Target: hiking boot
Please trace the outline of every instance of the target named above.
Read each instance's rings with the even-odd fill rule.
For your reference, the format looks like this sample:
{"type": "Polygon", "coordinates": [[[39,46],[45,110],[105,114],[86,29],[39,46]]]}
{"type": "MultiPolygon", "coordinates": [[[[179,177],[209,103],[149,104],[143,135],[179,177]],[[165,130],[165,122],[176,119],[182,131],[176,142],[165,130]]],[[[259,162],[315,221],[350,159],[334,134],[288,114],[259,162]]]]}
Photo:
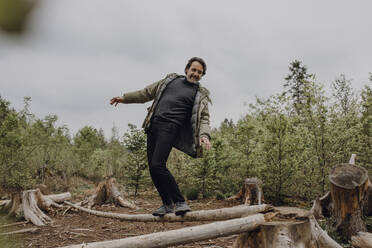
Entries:
{"type": "Polygon", "coordinates": [[[179,202],[175,203],[175,215],[180,216],[178,215],[183,215],[187,212],[191,211],[191,209],[186,202],[179,202]]]}
{"type": "Polygon", "coordinates": [[[170,213],[174,213],[174,206],[173,204],[169,205],[165,205],[165,204],[163,205],[153,212],[152,215],[157,216],[164,216],[166,214],[170,213]]]}

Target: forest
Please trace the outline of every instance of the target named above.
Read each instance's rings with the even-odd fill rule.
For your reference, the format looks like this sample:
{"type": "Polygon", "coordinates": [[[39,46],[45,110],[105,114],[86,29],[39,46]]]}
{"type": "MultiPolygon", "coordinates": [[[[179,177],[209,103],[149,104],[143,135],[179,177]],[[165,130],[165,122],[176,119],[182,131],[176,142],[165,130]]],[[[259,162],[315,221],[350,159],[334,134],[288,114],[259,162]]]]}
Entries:
{"type": "MultiPolygon", "coordinates": [[[[204,154],[202,159],[193,159],[174,149],[168,161],[168,167],[172,172],[188,200],[218,199],[223,200],[238,192],[245,179],[255,177],[261,180],[266,203],[278,206],[284,205],[310,208],[313,200],[329,191],[329,172],[335,165],[348,162],[352,153],[356,155],[356,164],[366,169],[370,175],[372,171],[372,74],[366,75],[365,87],[359,91],[353,88],[352,79],[342,74],[335,76],[335,81],[324,84],[317,81],[316,74],[300,61],[295,60],[288,65],[288,73],[283,80],[283,91],[266,98],[258,98],[246,106],[246,113],[237,121],[226,119],[212,132],[212,149],[204,154]]],[[[153,189],[147,166],[146,151],[146,135],[141,128],[129,123],[126,133],[119,133],[117,128],[113,126],[111,137],[105,137],[103,131],[91,126],[82,127],[76,134],[71,134],[67,126],[57,126],[57,115],[49,115],[42,118],[37,117],[29,110],[33,100],[25,96],[23,109],[19,111],[13,109],[10,102],[0,96],[0,196],[8,196],[24,190],[33,189],[42,187],[53,193],[70,191],[75,192],[78,184],[83,181],[95,184],[112,177],[116,178],[121,189],[135,201],[144,192],[153,189]]],[[[220,101],[212,96],[212,101],[220,101]]]]}

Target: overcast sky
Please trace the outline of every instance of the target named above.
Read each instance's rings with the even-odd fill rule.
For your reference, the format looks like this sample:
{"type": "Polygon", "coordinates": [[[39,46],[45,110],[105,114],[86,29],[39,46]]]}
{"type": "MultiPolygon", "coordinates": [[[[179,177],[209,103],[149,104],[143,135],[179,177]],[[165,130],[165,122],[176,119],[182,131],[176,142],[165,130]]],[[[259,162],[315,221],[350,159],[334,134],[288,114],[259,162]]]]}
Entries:
{"type": "Polygon", "coordinates": [[[144,104],[121,105],[115,108],[109,105],[109,99],[125,92],[140,89],[172,72],[182,73],[189,57],[198,56],[204,58],[208,67],[207,74],[200,82],[210,90],[213,104],[210,108],[212,127],[216,127],[226,118],[236,121],[246,112],[245,102],[254,102],[255,96],[266,97],[280,92],[291,61],[298,58],[307,66],[310,72],[315,73],[318,81],[328,86],[341,73],[352,79],[354,88],[359,91],[368,81],[368,73],[372,71],[372,18],[371,13],[372,1],[327,0],[217,1],[213,0],[191,1],[159,0],[155,1],[91,0],[42,0],[31,17],[27,33],[20,38],[13,38],[0,33],[0,95],[11,102],[18,111],[22,106],[23,96],[30,96],[32,100],[31,111],[41,118],[49,114],[59,115],[59,125],[66,124],[73,134],[85,125],[103,129],[109,138],[112,126],[117,125],[121,133],[127,130],[128,122],[140,126],[150,103],[144,104]]]}

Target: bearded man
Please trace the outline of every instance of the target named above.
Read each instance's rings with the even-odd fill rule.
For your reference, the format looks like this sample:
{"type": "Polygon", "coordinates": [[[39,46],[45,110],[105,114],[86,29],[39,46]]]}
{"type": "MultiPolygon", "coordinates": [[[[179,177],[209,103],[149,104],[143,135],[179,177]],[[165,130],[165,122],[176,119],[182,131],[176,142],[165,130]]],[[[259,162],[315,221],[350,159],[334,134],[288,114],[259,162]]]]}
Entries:
{"type": "Polygon", "coordinates": [[[163,79],[150,85],[143,89],[138,91],[126,93],[122,96],[115,97],[111,99],[110,104],[117,106],[118,103],[143,103],[154,100],[143,123],[143,127],[147,135],[147,154],[150,174],[153,182],[164,204],[152,214],[159,217],[169,213],[174,213],[177,215],[183,215],[191,210],[181,193],[175,179],[167,168],[166,163],[172,147],[176,148],[195,158],[201,157],[203,148],[207,150],[211,149],[208,102],[210,104],[209,92],[206,88],[202,87],[199,82],[206,72],[207,67],[203,59],[196,57],[192,57],[187,63],[185,69],[185,75],[179,75],[175,73],[169,74],[163,79]]]}

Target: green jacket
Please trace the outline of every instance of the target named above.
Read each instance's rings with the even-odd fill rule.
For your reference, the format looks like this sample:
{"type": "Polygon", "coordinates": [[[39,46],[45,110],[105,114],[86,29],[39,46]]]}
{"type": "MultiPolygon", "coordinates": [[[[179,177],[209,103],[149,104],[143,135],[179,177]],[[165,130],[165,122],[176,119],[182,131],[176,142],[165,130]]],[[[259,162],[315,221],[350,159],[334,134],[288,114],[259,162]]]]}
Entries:
{"type": "MultiPolygon", "coordinates": [[[[203,136],[207,136],[210,140],[210,132],[208,103],[211,102],[209,95],[209,91],[205,88],[199,85],[195,98],[192,110],[190,121],[186,123],[181,127],[180,134],[175,142],[174,147],[193,157],[202,157],[202,148],[199,139],[203,136]]],[[[176,78],[183,76],[173,73],[167,75],[165,78],[148,86],[145,89],[123,94],[123,103],[144,103],[153,100],[152,106],[148,109],[148,113],[143,123],[142,127],[147,131],[151,124],[151,118],[162,94],[167,85],[176,78]]]]}

